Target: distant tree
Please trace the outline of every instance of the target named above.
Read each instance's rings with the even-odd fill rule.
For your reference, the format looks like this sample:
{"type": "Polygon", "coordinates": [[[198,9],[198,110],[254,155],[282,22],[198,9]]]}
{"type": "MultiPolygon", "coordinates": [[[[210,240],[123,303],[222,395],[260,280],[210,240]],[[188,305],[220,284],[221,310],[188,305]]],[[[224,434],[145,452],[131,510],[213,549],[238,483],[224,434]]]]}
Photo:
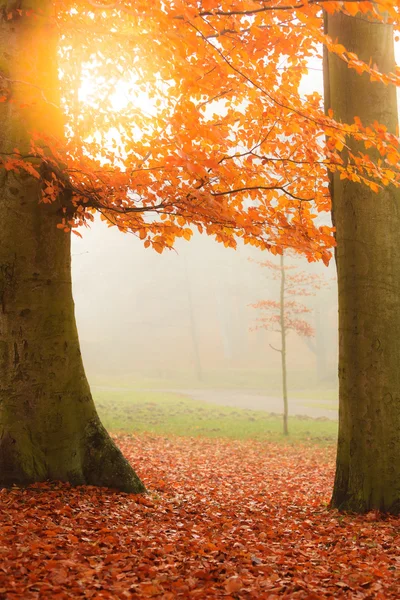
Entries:
{"type": "Polygon", "coordinates": [[[196,321],[195,307],[194,307],[192,290],[189,271],[186,258],[184,256],[184,271],[186,292],[190,323],[190,332],[191,336],[195,370],[197,379],[200,383],[203,379],[203,370],[201,360],[198,333],[198,329],[196,321]]]}
{"type": "Polygon", "coordinates": [[[258,262],[263,267],[269,269],[272,279],[280,282],[279,300],[262,300],[250,306],[261,310],[265,313],[256,320],[257,325],[253,329],[265,329],[278,332],[281,338],[281,347],[277,348],[270,344],[271,348],[281,354],[283,406],[283,435],[289,435],[288,424],[287,363],[287,337],[290,331],[294,331],[300,336],[308,338],[314,336],[315,332],[309,322],[300,316],[311,312],[311,309],[294,298],[314,295],[317,289],[325,285],[323,278],[317,275],[297,270],[292,275],[287,272],[298,268],[293,265],[285,265],[284,255],[281,254],[279,266],[269,261],[258,262]],[[287,299],[288,294],[292,299],[287,299]]]}

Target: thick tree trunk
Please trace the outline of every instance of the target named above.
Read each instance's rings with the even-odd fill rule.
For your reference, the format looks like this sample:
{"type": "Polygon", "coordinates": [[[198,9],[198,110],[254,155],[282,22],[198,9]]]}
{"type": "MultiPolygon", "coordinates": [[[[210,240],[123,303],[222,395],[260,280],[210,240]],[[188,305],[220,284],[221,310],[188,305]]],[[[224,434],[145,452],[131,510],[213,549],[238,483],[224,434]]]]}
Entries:
{"type": "MultiPolygon", "coordinates": [[[[385,189],[376,194],[364,186],[344,180],[335,174],[332,187],[333,215],[337,239],[336,255],[339,292],[339,433],[336,475],[331,505],[341,509],[362,512],[372,509],[400,513],[400,193],[393,188],[385,189]]],[[[351,123],[355,114],[367,125],[376,121],[384,124],[395,134],[398,120],[395,87],[370,82],[368,75],[359,76],[337,57],[329,55],[325,62],[326,105],[333,108],[336,119],[351,123]]],[[[370,23],[362,19],[335,14],[326,16],[328,34],[366,62],[376,63],[383,72],[394,71],[393,31],[389,25],[370,23]]],[[[356,151],[358,146],[353,141],[351,150],[356,151]]]]}
{"type": "MultiPolygon", "coordinates": [[[[83,368],[75,322],[71,286],[70,235],[57,228],[62,212],[62,199],[52,204],[39,204],[41,182],[29,175],[1,169],[0,175],[0,485],[23,484],[51,479],[67,481],[75,485],[86,484],[111,487],[130,492],[144,492],[144,486],[112,441],[99,421],[83,368]]],[[[63,128],[58,104],[55,29],[45,17],[51,9],[49,4],[41,2],[42,15],[37,19],[9,13],[6,19],[0,17],[0,68],[2,76],[7,78],[9,101],[0,103],[0,151],[3,156],[17,148],[28,153],[30,129],[40,130],[50,135],[62,136],[63,128]]],[[[0,0],[0,8],[6,4],[0,0]]]]}

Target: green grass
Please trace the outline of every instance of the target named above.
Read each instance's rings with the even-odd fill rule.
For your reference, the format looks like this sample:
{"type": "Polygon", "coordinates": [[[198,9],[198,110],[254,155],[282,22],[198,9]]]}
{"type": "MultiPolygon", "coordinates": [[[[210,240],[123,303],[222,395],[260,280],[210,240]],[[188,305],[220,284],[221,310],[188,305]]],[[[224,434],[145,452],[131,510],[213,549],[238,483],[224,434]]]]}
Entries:
{"type": "Polygon", "coordinates": [[[289,439],[282,435],[282,417],[261,411],[237,409],[191,400],[179,394],[139,391],[95,391],[94,396],[99,415],[105,427],[112,432],[122,431],[127,432],[149,432],[164,435],[174,435],[196,437],[247,439],[315,443],[327,444],[336,442],[337,430],[337,422],[320,419],[311,419],[304,417],[293,417],[289,419],[289,439]]]}
{"type": "MultiPolygon", "coordinates": [[[[130,390],[203,389],[244,389],[250,393],[252,389],[257,393],[261,391],[267,395],[280,395],[282,388],[281,374],[279,370],[267,369],[263,370],[257,369],[252,370],[236,368],[237,369],[209,370],[204,372],[202,380],[198,380],[191,372],[167,372],[157,377],[150,377],[142,373],[132,373],[105,378],[100,375],[92,375],[90,379],[94,386],[114,388],[125,388],[130,390]]],[[[314,371],[305,369],[301,370],[290,369],[288,376],[289,396],[310,400],[337,401],[338,393],[335,381],[318,382],[314,371]]]]}

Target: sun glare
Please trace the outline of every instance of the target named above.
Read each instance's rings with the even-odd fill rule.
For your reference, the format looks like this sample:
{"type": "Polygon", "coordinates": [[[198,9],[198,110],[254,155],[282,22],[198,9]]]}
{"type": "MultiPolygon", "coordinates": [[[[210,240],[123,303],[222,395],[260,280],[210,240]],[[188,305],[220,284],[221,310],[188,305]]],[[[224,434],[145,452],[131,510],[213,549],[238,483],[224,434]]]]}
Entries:
{"type": "MultiPolygon", "coordinates": [[[[135,86],[135,82],[133,76],[129,79],[122,79],[115,84],[115,90],[108,98],[110,109],[116,112],[123,112],[131,105],[144,114],[150,116],[155,116],[157,113],[156,101],[152,99],[149,95],[141,90],[139,86],[135,86]]],[[[79,103],[94,106],[102,102],[102,97],[101,99],[103,78],[99,78],[95,79],[89,75],[82,78],[78,94],[79,103]]]]}
{"type": "MultiPolygon", "coordinates": [[[[156,129],[155,120],[160,111],[165,104],[165,95],[161,89],[156,89],[156,94],[150,94],[143,90],[143,85],[136,84],[135,73],[121,74],[121,79],[113,82],[112,87],[106,77],[99,74],[94,74],[90,64],[83,68],[75,100],[78,105],[74,108],[81,117],[74,116],[73,121],[79,125],[77,131],[83,142],[90,144],[94,142],[101,145],[107,152],[115,153],[117,162],[121,162],[126,154],[124,129],[129,132],[128,137],[137,142],[143,137],[143,123],[148,133],[152,128],[156,129]],[[91,119],[90,114],[94,115],[102,113],[102,117],[97,121],[101,124],[97,128],[89,127],[84,122],[91,119]]],[[[123,168],[122,162],[119,167],[123,168]]]]}

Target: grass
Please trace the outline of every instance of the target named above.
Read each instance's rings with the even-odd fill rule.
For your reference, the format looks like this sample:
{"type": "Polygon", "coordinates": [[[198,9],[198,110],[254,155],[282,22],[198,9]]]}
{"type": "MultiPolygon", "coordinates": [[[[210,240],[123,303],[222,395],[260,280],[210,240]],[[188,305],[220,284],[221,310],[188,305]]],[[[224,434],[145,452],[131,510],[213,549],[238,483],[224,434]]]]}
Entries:
{"type": "Polygon", "coordinates": [[[185,395],[160,392],[135,390],[117,391],[94,391],[95,402],[101,419],[105,427],[111,432],[148,432],[163,435],[174,435],[196,437],[244,439],[330,444],[336,442],[337,432],[337,423],[329,420],[300,417],[290,417],[289,422],[290,438],[282,435],[282,416],[259,411],[238,409],[211,404],[186,398],[185,395]]]}
{"type": "MultiPolygon", "coordinates": [[[[98,374],[93,374],[90,378],[94,386],[113,388],[124,388],[128,390],[163,390],[208,389],[243,389],[251,393],[252,389],[256,393],[262,392],[268,395],[280,395],[282,388],[281,375],[279,370],[266,369],[262,370],[256,369],[238,369],[209,370],[204,372],[202,380],[196,379],[192,373],[184,372],[166,372],[157,377],[150,377],[142,373],[132,373],[105,378],[98,374]]],[[[318,382],[314,371],[305,369],[301,370],[295,370],[291,369],[288,377],[289,391],[289,396],[300,399],[336,402],[338,398],[338,391],[334,381],[318,382]]]]}

